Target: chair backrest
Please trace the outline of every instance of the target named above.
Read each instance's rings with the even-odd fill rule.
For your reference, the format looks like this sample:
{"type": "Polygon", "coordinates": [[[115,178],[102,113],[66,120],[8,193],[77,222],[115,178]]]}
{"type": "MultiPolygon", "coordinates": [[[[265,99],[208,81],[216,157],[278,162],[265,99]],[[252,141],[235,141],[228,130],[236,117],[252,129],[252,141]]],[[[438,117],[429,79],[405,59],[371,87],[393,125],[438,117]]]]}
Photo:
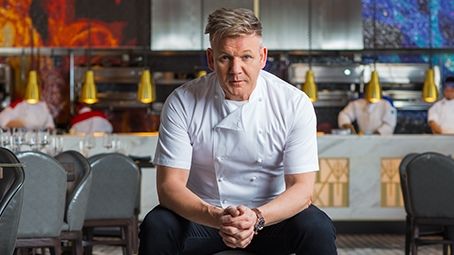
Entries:
{"type": "Polygon", "coordinates": [[[140,178],[139,169],[132,159],[122,154],[116,153],[107,153],[102,155],[97,155],[89,160],[92,170],[93,180],[87,210],[86,219],[112,219],[129,218],[134,216],[134,210],[139,190],[140,178]]]}
{"type": "Polygon", "coordinates": [[[21,216],[19,223],[18,238],[56,237],[60,235],[61,230],[63,223],[65,204],[67,173],[61,164],[51,156],[40,152],[32,151],[20,152],[17,155],[18,159],[24,164],[25,177],[24,188],[24,198],[21,216]]]}
{"type": "MultiPolygon", "coordinates": [[[[23,199],[23,185],[25,178],[24,171],[21,166],[14,166],[8,167],[4,166],[2,170],[2,176],[0,179],[0,254],[11,255],[14,251],[16,238],[19,224],[19,220],[21,212],[23,199]]],[[[7,164],[18,164],[20,163],[16,156],[12,152],[7,149],[0,147],[0,163],[7,164]]]]}
{"type": "Polygon", "coordinates": [[[84,157],[79,151],[69,150],[56,155],[55,158],[60,162],[67,172],[72,177],[68,184],[66,198],[65,216],[64,220],[68,225],[68,231],[82,230],[83,225],[88,204],[88,199],[92,181],[91,168],[87,158],[84,157]]]}
{"type": "Polygon", "coordinates": [[[416,156],[408,163],[407,170],[407,180],[411,210],[414,217],[421,218],[454,218],[454,205],[453,201],[454,187],[454,160],[447,156],[433,152],[427,152],[416,156]]]}
{"type": "Polygon", "coordinates": [[[406,169],[409,163],[413,159],[418,155],[420,155],[417,153],[410,153],[403,157],[401,161],[399,166],[399,170],[400,182],[403,199],[405,209],[407,213],[407,214],[411,215],[412,214],[411,209],[408,192],[408,186],[407,181],[408,183],[407,176],[407,169],[406,169]]]}

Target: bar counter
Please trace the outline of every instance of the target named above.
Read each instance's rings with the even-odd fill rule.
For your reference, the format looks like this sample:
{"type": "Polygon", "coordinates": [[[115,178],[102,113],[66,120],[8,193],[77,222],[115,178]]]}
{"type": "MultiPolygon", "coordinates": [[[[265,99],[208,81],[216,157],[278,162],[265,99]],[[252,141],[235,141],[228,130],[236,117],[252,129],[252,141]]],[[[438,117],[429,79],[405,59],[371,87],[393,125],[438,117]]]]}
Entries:
{"type": "MultiPolygon", "coordinates": [[[[451,155],[454,154],[454,136],[430,135],[395,135],[391,136],[321,135],[318,139],[318,145],[320,164],[313,200],[316,205],[322,208],[334,220],[345,220],[350,221],[361,220],[384,221],[405,220],[405,215],[400,188],[398,169],[400,161],[406,154],[414,152],[419,153],[429,151],[433,151],[451,155]]],[[[139,157],[153,157],[157,141],[157,133],[130,133],[126,134],[116,134],[121,144],[120,152],[139,157]]],[[[143,219],[147,212],[158,203],[155,184],[155,167],[142,167],[141,212],[139,218],[143,219]]],[[[81,136],[63,135],[64,149],[80,150],[81,136]]],[[[88,156],[104,152],[108,150],[102,146],[102,136],[97,136],[96,141],[96,146],[90,150],[88,156]]]]}

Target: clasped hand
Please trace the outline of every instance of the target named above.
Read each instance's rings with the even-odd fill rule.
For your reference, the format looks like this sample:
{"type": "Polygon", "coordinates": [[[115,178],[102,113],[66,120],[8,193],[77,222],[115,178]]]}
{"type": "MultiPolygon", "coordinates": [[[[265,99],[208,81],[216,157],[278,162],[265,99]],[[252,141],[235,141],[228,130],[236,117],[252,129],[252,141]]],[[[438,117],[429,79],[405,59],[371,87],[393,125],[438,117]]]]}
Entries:
{"type": "Polygon", "coordinates": [[[250,244],[254,235],[254,227],[257,220],[257,217],[254,211],[247,207],[243,205],[235,206],[230,206],[224,209],[224,212],[220,219],[221,223],[219,233],[223,240],[226,245],[231,248],[244,248],[250,244]]]}

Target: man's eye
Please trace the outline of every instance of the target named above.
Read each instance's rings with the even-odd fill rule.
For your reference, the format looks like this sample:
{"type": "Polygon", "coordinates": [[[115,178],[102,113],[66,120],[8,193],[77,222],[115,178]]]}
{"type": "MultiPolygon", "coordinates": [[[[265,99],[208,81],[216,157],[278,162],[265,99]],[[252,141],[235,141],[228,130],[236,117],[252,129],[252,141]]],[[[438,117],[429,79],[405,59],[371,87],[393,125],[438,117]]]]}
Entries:
{"type": "Polygon", "coordinates": [[[222,56],[218,59],[220,59],[220,61],[225,62],[230,60],[231,59],[227,56],[222,56]]]}
{"type": "Polygon", "coordinates": [[[254,58],[250,55],[246,55],[241,58],[244,60],[249,60],[254,58]]]}

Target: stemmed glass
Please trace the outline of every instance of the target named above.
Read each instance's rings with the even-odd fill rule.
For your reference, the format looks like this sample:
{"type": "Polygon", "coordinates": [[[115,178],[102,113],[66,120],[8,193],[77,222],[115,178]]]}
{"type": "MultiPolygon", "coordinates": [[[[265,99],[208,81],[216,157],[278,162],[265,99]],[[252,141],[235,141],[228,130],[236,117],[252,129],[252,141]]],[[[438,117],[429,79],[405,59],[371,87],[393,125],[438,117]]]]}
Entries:
{"type": "Polygon", "coordinates": [[[94,148],[96,145],[96,143],[95,138],[93,133],[87,133],[89,134],[85,134],[82,141],[81,142],[81,148],[82,154],[88,157],[90,153],[90,150],[94,148]]]}
{"type": "Polygon", "coordinates": [[[13,152],[17,152],[21,151],[21,146],[26,143],[25,136],[25,129],[21,128],[13,128],[12,132],[11,147],[13,151],[13,152]]]}
{"type": "Polygon", "coordinates": [[[112,134],[110,133],[106,133],[104,134],[103,135],[103,147],[107,149],[105,150],[109,150],[108,151],[114,147],[114,138],[112,134]]]}
{"type": "Polygon", "coordinates": [[[55,156],[62,152],[63,150],[63,137],[55,134],[51,136],[50,141],[50,154],[54,156],[55,156]]]}
{"type": "Polygon", "coordinates": [[[50,130],[46,128],[47,129],[41,129],[37,131],[37,142],[40,147],[41,151],[42,150],[49,144],[50,136],[50,130]]]}
{"type": "Polygon", "coordinates": [[[38,146],[37,135],[37,131],[35,130],[26,130],[24,136],[25,144],[27,144],[30,148],[32,150],[37,150],[38,146]]]}
{"type": "Polygon", "coordinates": [[[9,129],[6,129],[4,130],[0,128],[0,146],[3,147],[8,148],[6,149],[11,149],[11,138],[12,140],[11,134],[9,129]]]}

